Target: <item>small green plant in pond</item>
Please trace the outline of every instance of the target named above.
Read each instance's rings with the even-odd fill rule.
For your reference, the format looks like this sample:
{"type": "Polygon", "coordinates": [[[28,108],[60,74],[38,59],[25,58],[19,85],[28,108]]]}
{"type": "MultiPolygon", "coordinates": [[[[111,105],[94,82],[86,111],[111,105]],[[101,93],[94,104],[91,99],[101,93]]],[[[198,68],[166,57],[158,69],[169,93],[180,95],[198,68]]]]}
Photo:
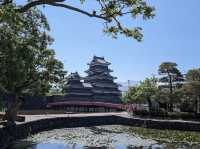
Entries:
{"type": "Polygon", "coordinates": [[[179,142],[196,143],[200,143],[200,133],[196,132],[183,131],[169,130],[163,130],[151,129],[135,127],[132,127],[125,130],[133,134],[141,136],[145,138],[150,138],[156,140],[170,142],[179,142]]]}

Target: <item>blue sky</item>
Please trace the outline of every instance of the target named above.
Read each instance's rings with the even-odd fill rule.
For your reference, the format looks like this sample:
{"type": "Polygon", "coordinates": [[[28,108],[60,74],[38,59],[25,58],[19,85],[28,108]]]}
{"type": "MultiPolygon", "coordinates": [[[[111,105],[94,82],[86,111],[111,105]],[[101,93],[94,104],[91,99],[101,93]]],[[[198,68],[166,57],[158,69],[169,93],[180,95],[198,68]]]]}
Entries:
{"type": "MultiPolygon", "coordinates": [[[[57,58],[63,61],[65,65],[65,69],[70,72],[78,71],[80,74],[85,75],[84,71],[88,68],[87,63],[92,59],[93,55],[103,56],[113,64],[109,67],[114,70],[113,75],[118,77],[118,81],[137,80],[141,80],[154,74],[157,74],[157,70],[160,63],[164,61],[172,61],[177,63],[181,71],[185,73],[188,69],[193,68],[200,67],[200,8],[199,10],[200,0],[191,0],[187,1],[179,0],[149,0],[150,4],[156,7],[156,16],[153,20],[145,21],[138,20],[128,21],[124,21],[129,25],[135,24],[139,25],[143,28],[144,36],[143,42],[138,43],[137,41],[120,36],[117,40],[107,36],[102,32],[103,25],[101,20],[89,18],[85,16],[60,8],[50,7],[46,7],[42,9],[48,18],[51,29],[51,35],[54,37],[55,41],[52,46],[56,51],[57,58]]],[[[83,6],[84,9],[89,9],[95,6],[92,0],[87,0],[92,3],[88,3],[87,7],[83,6]]]]}

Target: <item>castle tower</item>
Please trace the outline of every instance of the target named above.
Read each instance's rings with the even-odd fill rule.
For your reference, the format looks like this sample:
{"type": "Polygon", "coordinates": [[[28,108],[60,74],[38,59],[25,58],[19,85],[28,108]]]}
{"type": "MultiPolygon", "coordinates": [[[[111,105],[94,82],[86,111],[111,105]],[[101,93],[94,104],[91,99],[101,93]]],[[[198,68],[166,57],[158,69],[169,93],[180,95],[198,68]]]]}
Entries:
{"type": "Polygon", "coordinates": [[[93,99],[95,101],[109,102],[118,103],[120,102],[121,93],[118,88],[118,84],[116,84],[113,80],[117,78],[112,76],[109,74],[113,71],[107,67],[111,64],[109,62],[105,61],[106,60],[102,57],[100,57],[94,56],[92,61],[88,64],[90,69],[85,72],[88,74],[86,78],[85,76],[85,82],[89,83],[92,85],[93,99]]]}
{"type": "Polygon", "coordinates": [[[65,84],[65,89],[66,97],[67,99],[72,101],[77,100],[79,101],[84,100],[88,101],[92,99],[92,90],[91,92],[92,87],[89,83],[85,83],[81,81],[81,78],[77,72],[76,73],[72,73],[68,76],[68,80],[66,86],[65,84]]]}

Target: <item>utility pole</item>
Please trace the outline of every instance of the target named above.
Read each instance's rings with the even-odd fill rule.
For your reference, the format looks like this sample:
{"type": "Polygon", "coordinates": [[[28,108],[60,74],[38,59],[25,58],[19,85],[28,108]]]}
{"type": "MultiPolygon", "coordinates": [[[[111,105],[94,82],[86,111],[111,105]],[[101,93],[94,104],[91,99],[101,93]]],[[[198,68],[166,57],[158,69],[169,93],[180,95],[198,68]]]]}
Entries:
{"type": "Polygon", "coordinates": [[[130,86],[130,80],[128,80],[128,89],[130,86]]]}

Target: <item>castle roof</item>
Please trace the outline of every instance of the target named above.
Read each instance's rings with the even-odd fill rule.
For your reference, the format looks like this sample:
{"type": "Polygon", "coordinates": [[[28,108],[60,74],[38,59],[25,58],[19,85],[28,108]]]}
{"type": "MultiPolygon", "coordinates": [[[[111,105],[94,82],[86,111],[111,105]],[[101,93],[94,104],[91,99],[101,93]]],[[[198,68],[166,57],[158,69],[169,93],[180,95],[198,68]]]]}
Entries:
{"type": "Polygon", "coordinates": [[[99,76],[93,75],[95,76],[89,76],[85,77],[85,79],[86,81],[95,80],[93,81],[98,80],[109,80],[114,81],[112,80],[116,79],[116,77],[110,76],[99,76]]]}
{"type": "Polygon", "coordinates": [[[100,90],[94,89],[93,92],[99,94],[110,94],[121,95],[121,92],[117,91],[112,91],[104,90],[100,90]]]}
{"type": "Polygon", "coordinates": [[[86,88],[92,88],[92,85],[89,83],[83,83],[83,86],[86,88]]]}
{"type": "Polygon", "coordinates": [[[95,73],[106,73],[113,72],[113,70],[109,69],[91,69],[87,70],[84,72],[92,74],[95,73]]]}
{"type": "Polygon", "coordinates": [[[82,96],[91,96],[93,94],[90,92],[70,92],[65,95],[69,96],[71,95],[82,96]]]}
{"type": "Polygon", "coordinates": [[[90,62],[92,63],[87,64],[91,66],[98,65],[106,65],[106,66],[110,65],[110,63],[106,61],[105,61],[104,57],[100,57],[94,56],[92,61],[90,62]]]}
{"type": "Polygon", "coordinates": [[[80,80],[81,78],[79,74],[77,73],[79,72],[74,72],[76,73],[71,73],[68,77],[69,80],[80,80]]]}
{"type": "Polygon", "coordinates": [[[87,88],[85,89],[89,88],[92,88],[92,85],[89,83],[85,83],[81,81],[82,77],[80,77],[80,76],[76,71],[75,73],[71,73],[68,77],[68,81],[66,85],[65,84],[65,88],[69,88],[78,89],[87,88]],[[73,83],[74,82],[76,83],[73,83]]]}
{"type": "Polygon", "coordinates": [[[105,87],[110,88],[118,88],[118,84],[114,83],[92,83],[92,85],[96,87],[100,87],[105,88],[105,87]]]}

